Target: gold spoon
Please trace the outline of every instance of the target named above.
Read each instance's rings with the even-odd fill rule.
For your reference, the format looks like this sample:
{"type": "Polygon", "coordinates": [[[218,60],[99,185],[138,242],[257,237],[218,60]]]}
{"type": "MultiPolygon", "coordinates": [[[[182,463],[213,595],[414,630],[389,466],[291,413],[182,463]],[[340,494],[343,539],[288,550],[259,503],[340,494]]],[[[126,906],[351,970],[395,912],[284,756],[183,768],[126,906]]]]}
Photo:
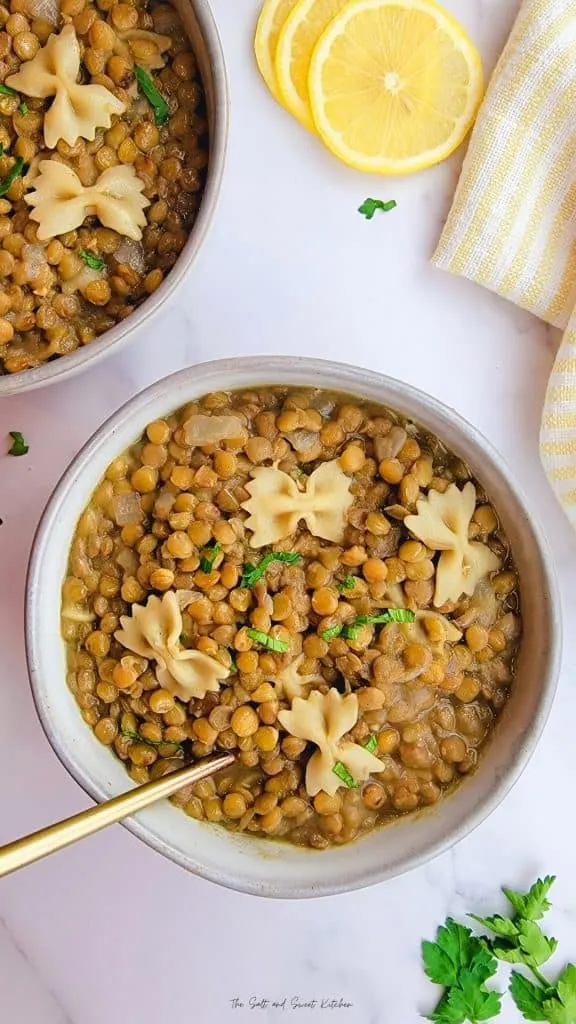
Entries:
{"type": "Polygon", "coordinates": [[[199,781],[232,764],[236,758],[230,754],[221,754],[185,767],[154,781],[147,783],[94,807],[0,847],[0,877],[4,876],[90,835],[139,811],[158,800],[168,797],[186,785],[199,781]]]}

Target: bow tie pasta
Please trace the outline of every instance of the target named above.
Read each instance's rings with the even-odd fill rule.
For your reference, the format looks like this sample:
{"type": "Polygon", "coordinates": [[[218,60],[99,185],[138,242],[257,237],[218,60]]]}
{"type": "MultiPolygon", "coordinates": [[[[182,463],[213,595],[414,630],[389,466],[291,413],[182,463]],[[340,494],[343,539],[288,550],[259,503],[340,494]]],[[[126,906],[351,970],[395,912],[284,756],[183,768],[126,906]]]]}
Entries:
{"type": "Polygon", "coordinates": [[[25,201],[35,209],[29,216],[40,225],[37,233],[40,241],[71,231],[81,226],[87,216],[96,215],[104,226],[114,229],[119,233],[137,241],[141,239],[146,220],[143,211],[150,203],[143,193],[144,183],[139,179],[132,166],[116,166],[104,171],[92,186],[83,187],[77,174],[69,167],[55,159],[42,161],[39,165],[40,174],[34,180],[35,191],[25,195],[25,201]]]}
{"type": "Polygon", "coordinates": [[[322,790],[332,797],[342,784],[338,768],[342,764],[354,781],[358,783],[366,780],[371,772],[379,772],[383,770],[382,762],[364,747],[343,738],[354,726],[358,720],[359,708],[356,694],[342,695],[334,687],[324,695],[314,690],[307,699],[295,698],[290,711],[280,711],[277,718],[289,733],[297,738],[313,742],[318,748],[308,762],[306,773],[306,790],[313,797],[322,790]]]}
{"type": "Polygon", "coordinates": [[[80,137],[94,141],[97,127],[110,128],[112,116],[124,113],[127,106],[102,85],[85,85],[77,82],[80,69],[80,48],[74,27],[68,24],[59,35],[51,35],[45,46],[41,48],[33,59],[22,64],[19,71],[5,79],[8,86],[30,97],[41,98],[55,97],[44,119],[44,135],[46,146],[53,150],[61,139],[73,147],[80,137]]]}
{"type": "Polygon", "coordinates": [[[154,595],[150,596],[145,606],[134,604],[130,616],[121,616],[122,629],[115,632],[115,639],[126,648],[143,657],[156,662],[156,676],[160,685],[186,703],[193,698],[203,698],[208,692],[217,692],[222,681],[228,677],[229,671],[219,662],[202,652],[183,648],[180,641],[183,626],[181,609],[190,603],[196,595],[188,591],[172,591],[164,594],[161,599],[154,595]]]}
{"type": "Polygon", "coordinates": [[[468,481],[461,492],[453,482],[444,493],[432,490],[416,503],[417,515],[408,515],[403,524],[430,549],[442,551],[437,567],[434,603],[438,608],[449,601],[458,601],[462,594],[472,595],[478,583],[490,573],[499,569],[500,560],[486,545],[468,540],[468,530],[476,504],[476,491],[474,485],[468,481]]]}
{"type": "Polygon", "coordinates": [[[354,500],[350,492],[351,481],[342,470],[337,460],[321,464],[309,477],[304,491],[300,491],[294,480],[286,473],[276,468],[260,468],[253,471],[253,480],[245,486],[251,497],[241,506],[251,514],[246,523],[247,528],[253,532],[250,546],[257,548],[276,543],[292,534],[302,519],[313,535],[334,542],[342,541],[347,512],[354,500]]]}

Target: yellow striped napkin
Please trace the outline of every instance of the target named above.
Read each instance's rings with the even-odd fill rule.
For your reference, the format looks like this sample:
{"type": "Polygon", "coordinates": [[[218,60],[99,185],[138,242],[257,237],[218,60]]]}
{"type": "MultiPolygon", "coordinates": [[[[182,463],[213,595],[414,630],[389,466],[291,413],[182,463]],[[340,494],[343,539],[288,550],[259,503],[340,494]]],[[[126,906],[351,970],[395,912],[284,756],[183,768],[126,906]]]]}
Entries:
{"type": "Polygon", "coordinates": [[[548,385],[541,424],[540,449],[542,462],[553,489],[572,522],[576,527],[576,3],[572,0],[525,0],[492,78],[473,132],[450,214],[432,262],[438,267],[460,274],[498,293],[565,331],[548,385]]]}

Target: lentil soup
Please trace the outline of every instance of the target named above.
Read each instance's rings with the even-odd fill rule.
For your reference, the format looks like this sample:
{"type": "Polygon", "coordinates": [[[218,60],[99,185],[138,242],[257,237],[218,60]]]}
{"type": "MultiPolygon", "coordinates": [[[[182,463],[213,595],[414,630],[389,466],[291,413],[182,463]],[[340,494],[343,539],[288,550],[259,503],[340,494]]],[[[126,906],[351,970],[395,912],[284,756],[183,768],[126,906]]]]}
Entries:
{"type": "Polygon", "coordinates": [[[435,437],[386,407],[315,389],[268,386],[248,391],[212,393],[149,425],[141,439],[112,462],[77,525],[63,588],[62,628],[67,650],[69,687],[94,735],[124,762],[132,779],[141,784],[218,750],[233,751],[238,764],[173,796],[189,816],[319,849],[346,842],[397,817],[436,804],[473,771],[511,690],[521,630],[517,574],[495,510],[467,467],[435,437]]]}
{"type": "Polygon", "coordinates": [[[203,192],[208,156],[208,140],[201,80],[188,38],[176,11],[169,4],[146,0],[64,0],[11,0],[0,8],[0,365],[0,374],[18,373],[64,355],[90,342],[125,318],[158,288],[177,260],[195,220],[203,192]]]}

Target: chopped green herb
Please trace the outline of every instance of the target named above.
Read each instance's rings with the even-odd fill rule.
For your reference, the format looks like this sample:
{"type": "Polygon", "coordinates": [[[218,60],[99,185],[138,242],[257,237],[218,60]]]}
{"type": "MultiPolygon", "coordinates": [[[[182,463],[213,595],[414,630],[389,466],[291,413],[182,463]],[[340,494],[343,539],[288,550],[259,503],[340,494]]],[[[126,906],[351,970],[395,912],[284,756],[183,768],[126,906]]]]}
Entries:
{"type": "Polygon", "coordinates": [[[326,641],[329,641],[334,638],[338,636],[342,633],[343,628],[344,628],[342,624],[339,624],[321,632],[320,637],[326,641]]]}
{"type": "Polygon", "coordinates": [[[9,433],[13,442],[9,450],[8,454],[15,456],[22,456],[28,453],[29,447],[26,443],[22,433],[18,431],[10,431],[9,433]]]}
{"type": "Polygon", "coordinates": [[[337,584],[337,589],[341,592],[353,589],[356,583],[356,577],[348,575],[343,581],[337,584]]]}
{"type": "Polygon", "coordinates": [[[238,673],[238,667],[235,659],[233,655],[231,653],[230,656],[230,671],[233,675],[238,673]]]}
{"type": "Polygon", "coordinates": [[[19,106],[19,112],[25,115],[26,114],[28,113],[29,109],[26,103],[22,102],[19,106]]]}
{"type": "Polygon", "coordinates": [[[268,554],[255,566],[247,563],[244,568],[240,583],[240,587],[252,587],[264,576],[268,566],[274,562],[279,562],[287,564],[296,564],[302,560],[302,556],[296,552],[279,552],[272,552],[268,554]]]}
{"type": "Polygon", "coordinates": [[[156,125],[161,126],[168,120],[169,114],[169,106],[165,99],[157,88],[152,79],[144,69],[140,65],[134,64],[134,71],[137,83],[140,90],[153,108],[154,114],[154,118],[156,125]]]}
{"type": "Polygon", "coordinates": [[[96,270],[102,270],[105,266],[105,262],[102,258],[88,250],[82,248],[79,252],[80,257],[89,268],[96,270]]]}
{"type": "Polygon", "coordinates": [[[210,573],[212,569],[215,560],[220,551],[222,546],[220,542],[215,542],[214,546],[204,548],[200,562],[200,567],[203,572],[210,573]]]}
{"type": "Polygon", "coordinates": [[[280,653],[287,653],[289,646],[288,642],[276,638],[256,629],[248,628],[246,632],[251,639],[272,651],[280,653]]]}
{"type": "Polygon", "coordinates": [[[371,753],[375,753],[378,748],[378,742],[376,737],[373,733],[368,739],[364,745],[365,749],[366,749],[371,753]]]}
{"type": "Polygon", "coordinates": [[[415,613],[407,609],[388,609],[381,613],[376,615],[370,615],[358,616],[355,621],[355,625],[372,624],[395,622],[413,622],[415,619],[415,613]]]}
{"type": "Polygon", "coordinates": [[[2,83],[0,86],[0,94],[7,95],[18,95],[18,92],[12,88],[2,83]]]}
{"type": "Polygon", "coordinates": [[[163,739],[158,741],[149,739],[143,736],[138,732],[121,729],[121,735],[136,742],[140,742],[154,747],[167,746],[176,747],[182,751],[184,746],[180,743],[163,739]]]}
{"type": "Polygon", "coordinates": [[[22,175],[25,167],[25,162],[22,157],[18,157],[7,175],[0,182],[0,196],[4,196],[9,190],[16,179],[17,178],[22,175]]]}
{"type": "Polygon", "coordinates": [[[358,785],[349,771],[342,762],[336,762],[332,769],[333,773],[342,781],[347,788],[358,788],[358,785]]]}
{"type": "Polygon", "coordinates": [[[360,624],[356,621],[351,624],[344,627],[342,633],[342,637],[347,640],[353,640],[357,639],[359,626],[360,624]]]}
{"type": "Polygon", "coordinates": [[[4,155],[4,147],[0,142],[0,156],[4,155]]]}
{"type": "Polygon", "coordinates": [[[365,216],[366,220],[371,220],[377,210],[388,212],[395,208],[397,205],[396,201],[392,200],[385,202],[381,200],[371,198],[367,198],[358,209],[358,212],[365,216]]]}

